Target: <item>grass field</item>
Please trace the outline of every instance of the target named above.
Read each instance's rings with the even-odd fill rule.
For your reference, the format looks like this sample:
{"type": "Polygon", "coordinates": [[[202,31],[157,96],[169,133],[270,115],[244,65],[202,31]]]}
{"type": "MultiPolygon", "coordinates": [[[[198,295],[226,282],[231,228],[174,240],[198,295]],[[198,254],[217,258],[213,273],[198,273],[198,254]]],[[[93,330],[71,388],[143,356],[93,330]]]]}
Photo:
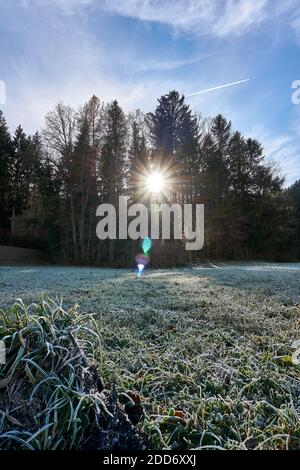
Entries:
{"type": "Polygon", "coordinates": [[[18,297],[28,304],[43,297],[62,300],[66,309],[78,303],[79,314],[95,313],[101,335],[101,347],[98,353],[98,369],[105,383],[115,382],[119,392],[136,391],[140,394],[147,418],[138,426],[148,434],[156,447],[171,448],[274,449],[300,448],[300,366],[294,365],[291,359],[293,341],[300,339],[300,264],[249,264],[245,265],[226,265],[214,268],[186,268],[170,270],[149,271],[139,280],[128,270],[50,267],[22,267],[0,268],[0,308],[10,307],[18,297]]]}

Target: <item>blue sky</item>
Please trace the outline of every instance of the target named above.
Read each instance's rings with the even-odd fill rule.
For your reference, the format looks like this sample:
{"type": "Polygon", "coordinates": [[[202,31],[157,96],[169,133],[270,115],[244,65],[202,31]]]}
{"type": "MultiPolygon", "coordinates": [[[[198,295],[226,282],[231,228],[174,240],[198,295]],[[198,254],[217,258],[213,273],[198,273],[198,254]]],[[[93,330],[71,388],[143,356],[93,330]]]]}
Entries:
{"type": "Polygon", "coordinates": [[[246,83],[187,98],[188,102],[196,112],[210,116],[221,113],[231,120],[234,128],[263,142],[266,154],[277,161],[288,184],[300,177],[300,107],[292,103],[292,82],[300,78],[300,0],[61,0],[0,0],[0,80],[5,80],[7,91],[6,104],[1,106],[12,129],[21,123],[28,133],[42,128],[45,114],[60,100],[73,106],[81,105],[94,93],[104,102],[116,98],[127,112],[138,108],[148,112],[154,108],[157,97],[173,89],[187,94],[227,83],[250,78],[246,83]]]}

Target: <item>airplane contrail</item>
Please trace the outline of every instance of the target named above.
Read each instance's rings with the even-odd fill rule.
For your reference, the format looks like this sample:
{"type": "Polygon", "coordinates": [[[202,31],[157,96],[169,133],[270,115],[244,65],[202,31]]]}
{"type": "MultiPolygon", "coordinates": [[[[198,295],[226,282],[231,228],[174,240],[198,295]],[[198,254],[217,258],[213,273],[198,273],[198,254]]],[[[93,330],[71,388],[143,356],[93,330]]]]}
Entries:
{"type": "Polygon", "coordinates": [[[197,95],[202,94],[213,91],[217,90],[231,86],[243,83],[250,81],[250,77],[246,79],[242,80],[226,84],[203,90],[193,93],[186,95],[186,97],[189,97],[197,95]]]}

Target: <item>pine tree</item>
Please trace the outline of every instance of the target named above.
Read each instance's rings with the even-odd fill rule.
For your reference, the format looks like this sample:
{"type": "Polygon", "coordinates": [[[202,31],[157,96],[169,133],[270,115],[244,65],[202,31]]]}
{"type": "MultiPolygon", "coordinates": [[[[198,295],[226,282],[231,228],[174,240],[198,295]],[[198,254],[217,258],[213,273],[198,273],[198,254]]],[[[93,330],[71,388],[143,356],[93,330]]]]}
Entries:
{"type": "MultiPolygon", "coordinates": [[[[116,100],[107,106],[105,116],[105,129],[104,140],[98,169],[98,173],[100,192],[100,197],[101,201],[110,203],[117,207],[118,203],[118,199],[125,191],[126,166],[127,148],[127,125],[126,116],[116,100]]],[[[109,242],[109,261],[113,263],[114,257],[114,239],[109,242]]]]}
{"type": "Polygon", "coordinates": [[[61,215],[61,211],[62,203],[60,194],[61,186],[61,182],[58,176],[58,173],[55,167],[51,162],[49,158],[46,157],[38,168],[37,175],[37,181],[41,207],[40,218],[40,224],[46,235],[47,250],[52,259],[59,261],[64,260],[68,260],[66,255],[67,253],[68,242],[66,243],[62,236],[65,228],[65,214],[61,215]]]}
{"type": "Polygon", "coordinates": [[[126,172],[125,163],[127,147],[126,145],[127,133],[127,126],[125,114],[118,104],[116,100],[106,107],[104,141],[101,154],[99,167],[100,189],[100,194],[101,200],[106,202],[115,203],[118,201],[118,197],[124,193],[125,176],[126,172]]]}
{"type": "Polygon", "coordinates": [[[297,180],[293,185],[288,188],[286,195],[287,195],[287,199],[290,204],[292,212],[292,220],[291,224],[294,230],[294,237],[291,244],[291,254],[293,259],[300,260],[300,180],[297,180]]]}
{"type": "Polygon", "coordinates": [[[75,205],[76,228],[78,231],[78,236],[80,248],[80,259],[81,263],[87,263],[90,259],[90,248],[92,221],[94,220],[96,199],[97,195],[96,190],[96,175],[95,166],[96,166],[94,149],[96,145],[89,145],[94,140],[90,140],[90,123],[86,117],[81,123],[78,135],[75,143],[72,161],[72,170],[73,194],[75,205]]]}
{"type": "Polygon", "coordinates": [[[144,117],[139,110],[135,114],[130,116],[131,126],[130,143],[128,153],[128,190],[130,198],[134,201],[140,201],[144,198],[145,184],[145,180],[150,172],[150,163],[149,154],[147,146],[144,125],[144,117]]]}
{"type": "Polygon", "coordinates": [[[30,141],[23,130],[21,126],[18,126],[15,132],[13,140],[13,154],[10,160],[10,167],[11,185],[10,189],[11,207],[11,229],[12,237],[14,234],[14,229],[15,217],[22,214],[28,209],[30,200],[30,181],[32,174],[31,162],[30,141]]]}
{"type": "Polygon", "coordinates": [[[168,176],[170,182],[172,198],[181,201],[186,201],[191,199],[195,191],[193,178],[196,174],[196,169],[198,154],[198,126],[197,119],[192,113],[188,105],[184,103],[184,96],[180,96],[177,91],[172,91],[158,99],[158,105],[154,113],[148,113],[146,120],[149,128],[151,141],[153,146],[153,164],[168,176]]]}
{"type": "Polygon", "coordinates": [[[0,241],[3,242],[7,240],[7,236],[9,220],[10,213],[9,212],[9,192],[10,182],[9,163],[12,157],[13,149],[11,138],[4,116],[0,109],[0,189],[0,241]]]}

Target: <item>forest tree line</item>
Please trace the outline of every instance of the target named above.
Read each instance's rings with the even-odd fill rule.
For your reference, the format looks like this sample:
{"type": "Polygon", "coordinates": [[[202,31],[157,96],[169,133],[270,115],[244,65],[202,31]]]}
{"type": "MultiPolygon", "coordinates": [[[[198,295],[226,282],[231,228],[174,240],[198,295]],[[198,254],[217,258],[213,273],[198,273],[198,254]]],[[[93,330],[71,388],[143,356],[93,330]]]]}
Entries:
{"type": "Polygon", "coordinates": [[[172,91],[158,99],[155,112],[144,114],[140,111],[126,114],[116,100],[105,105],[95,95],[83,106],[76,110],[60,102],[46,117],[43,131],[30,136],[25,133],[20,125],[12,136],[0,110],[0,244],[13,245],[46,250],[54,261],[98,265],[107,263],[121,266],[131,264],[138,246],[131,241],[100,241],[96,236],[96,208],[100,203],[107,202],[117,205],[119,195],[127,195],[132,202],[149,202],[149,195],[145,194],[143,179],[151,169],[158,169],[164,173],[169,185],[167,199],[169,203],[200,203],[205,205],[205,246],[199,253],[185,253],[180,242],[171,241],[162,247],[157,243],[155,263],[160,264],[177,264],[198,259],[267,260],[300,260],[300,180],[288,189],[275,164],[267,160],[260,142],[246,137],[232,128],[231,122],[221,115],[208,119],[193,113],[178,92],[172,91]]]}

